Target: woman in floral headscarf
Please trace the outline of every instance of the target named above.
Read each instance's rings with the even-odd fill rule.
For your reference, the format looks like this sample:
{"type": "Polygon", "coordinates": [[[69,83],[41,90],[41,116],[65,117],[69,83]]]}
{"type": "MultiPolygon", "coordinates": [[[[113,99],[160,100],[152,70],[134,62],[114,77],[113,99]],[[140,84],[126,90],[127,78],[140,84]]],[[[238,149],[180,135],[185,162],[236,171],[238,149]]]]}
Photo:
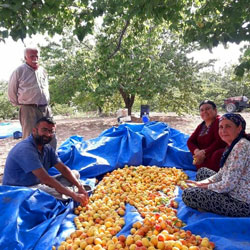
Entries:
{"type": "Polygon", "coordinates": [[[239,217],[250,216],[250,136],[245,133],[246,123],[244,119],[238,114],[225,114],[220,118],[219,125],[219,134],[222,140],[227,143],[227,147],[222,156],[220,164],[220,169],[218,173],[215,172],[210,169],[204,168],[197,172],[196,181],[187,180],[187,184],[191,187],[184,190],[182,198],[186,205],[199,210],[203,210],[223,215],[239,217]]]}

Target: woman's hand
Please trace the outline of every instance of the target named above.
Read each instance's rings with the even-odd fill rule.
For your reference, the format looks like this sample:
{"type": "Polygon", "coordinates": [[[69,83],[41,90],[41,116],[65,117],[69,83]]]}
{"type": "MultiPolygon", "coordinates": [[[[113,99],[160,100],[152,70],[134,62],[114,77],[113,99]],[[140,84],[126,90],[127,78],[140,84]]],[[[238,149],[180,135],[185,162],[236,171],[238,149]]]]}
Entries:
{"type": "Polygon", "coordinates": [[[196,187],[196,181],[188,180],[186,180],[186,183],[188,187],[196,187]]]}
{"type": "Polygon", "coordinates": [[[209,180],[199,181],[186,180],[186,183],[188,187],[196,187],[205,188],[207,189],[209,184],[211,183],[209,180]]]}
{"type": "Polygon", "coordinates": [[[195,165],[199,165],[203,163],[206,157],[205,154],[205,150],[201,150],[197,149],[194,151],[194,157],[193,155],[194,161],[194,163],[195,165]]]}

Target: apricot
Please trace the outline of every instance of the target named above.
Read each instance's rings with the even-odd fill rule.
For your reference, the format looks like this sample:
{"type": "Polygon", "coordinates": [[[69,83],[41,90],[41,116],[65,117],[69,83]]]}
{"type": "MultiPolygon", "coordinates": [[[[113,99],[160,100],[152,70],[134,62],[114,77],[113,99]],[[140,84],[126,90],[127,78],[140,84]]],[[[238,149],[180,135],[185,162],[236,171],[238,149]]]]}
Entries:
{"type": "Polygon", "coordinates": [[[161,249],[168,250],[177,248],[183,250],[200,248],[206,250],[204,248],[213,249],[215,245],[206,238],[202,238],[198,235],[194,235],[189,231],[185,231],[180,228],[185,224],[176,217],[178,204],[174,199],[175,197],[174,192],[176,185],[183,186],[188,176],[180,170],[175,168],[159,168],[155,166],[146,166],[130,167],[126,166],[122,169],[117,169],[110,173],[106,174],[96,187],[95,191],[90,198],[89,203],[86,207],[77,206],[74,210],[77,215],[74,219],[76,230],[61,243],[60,247],[68,250],[91,249],[98,250],[105,249],[116,250],[121,249],[125,250],[144,249],[152,250],[157,249],[161,249]],[[143,221],[136,221],[133,225],[128,236],[121,235],[118,237],[114,236],[121,230],[125,223],[124,217],[126,203],[129,203],[137,208],[138,211],[143,218],[143,221]],[[169,206],[166,205],[169,200],[171,201],[169,206]]]}

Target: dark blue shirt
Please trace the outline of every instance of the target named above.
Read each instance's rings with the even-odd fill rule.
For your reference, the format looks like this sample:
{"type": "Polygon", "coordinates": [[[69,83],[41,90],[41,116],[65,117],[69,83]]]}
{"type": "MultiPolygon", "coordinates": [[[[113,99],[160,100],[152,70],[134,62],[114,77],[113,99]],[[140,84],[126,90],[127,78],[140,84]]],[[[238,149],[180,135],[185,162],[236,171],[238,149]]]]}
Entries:
{"type": "Polygon", "coordinates": [[[47,171],[53,166],[60,161],[56,153],[52,147],[47,143],[43,148],[42,154],[38,149],[31,134],[29,137],[22,141],[16,144],[11,150],[8,155],[5,166],[3,178],[3,185],[20,186],[30,186],[35,185],[40,183],[39,179],[31,171],[41,168],[43,168],[47,171]]]}

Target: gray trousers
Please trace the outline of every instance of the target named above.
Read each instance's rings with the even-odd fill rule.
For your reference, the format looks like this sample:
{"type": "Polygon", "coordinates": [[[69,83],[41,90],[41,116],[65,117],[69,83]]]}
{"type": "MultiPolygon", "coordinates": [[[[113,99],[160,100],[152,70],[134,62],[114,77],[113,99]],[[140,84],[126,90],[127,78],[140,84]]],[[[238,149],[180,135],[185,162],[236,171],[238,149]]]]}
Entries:
{"type": "MultiPolygon", "coordinates": [[[[50,106],[42,106],[38,107],[34,105],[21,105],[19,111],[19,120],[22,127],[22,138],[24,139],[28,137],[32,132],[32,130],[35,126],[36,122],[43,117],[52,117],[52,114],[50,106]]],[[[49,144],[56,150],[57,144],[57,140],[56,135],[49,144]]]]}
{"type": "MultiPolygon", "coordinates": [[[[72,197],[69,197],[56,191],[55,189],[44,184],[36,184],[38,185],[30,186],[30,188],[34,189],[38,189],[43,191],[53,196],[57,199],[62,200],[67,200],[72,197]]],[[[69,189],[70,189],[74,192],[76,192],[78,191],[77,187],[72,185],[67,179],[60,174],[57,175],[52,177],[54,178],[61,183],[61,184],[69,189]]],[[[71,170],[77,179],[80,181],[80,173],[76,170],[71,170]]]]}

